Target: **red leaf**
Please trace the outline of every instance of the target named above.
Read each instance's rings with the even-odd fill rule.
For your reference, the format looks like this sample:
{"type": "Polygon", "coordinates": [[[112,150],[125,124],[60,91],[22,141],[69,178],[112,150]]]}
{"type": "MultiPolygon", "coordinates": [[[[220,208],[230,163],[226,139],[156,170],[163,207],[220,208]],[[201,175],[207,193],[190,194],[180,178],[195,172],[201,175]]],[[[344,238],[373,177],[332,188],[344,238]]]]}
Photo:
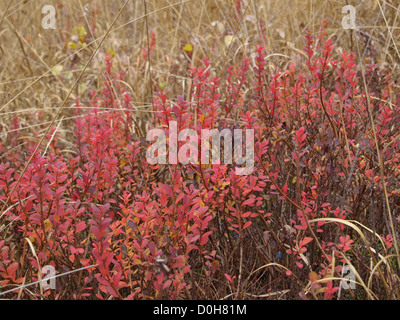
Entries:
{"type": "Polygon", "coordinates": [[[86,223],[83,221],[81,221],[77,223],[76,228],[76,232],[80,232],[86,229],[86,223]]]}
{"type": "Polygon", "coordinates": [[[167,280],[163,285],[163,289],[165,289],[169,287],[172,281],[171,280],[167,280]]]}
{"type": "Polygon", "coordinates": [[[226,273],[224,275],[231,284],[233,282],[231,276],[226,273]]]}
{"type": "Polygon", "coordinates": [[[107,286],[107,290],[109,294],[111,294],[114,298],[118,298],[119,297],[117,292],[110,286],[107,286]]]}
{"type": "Polygon", "coordinates": [[[249,227],[252,223],[252,221],[248,221],[244,224],[243,229],[243,230],[249,227]]]}
{"type": "Polygon", "coordinates": [[[213,232],[209,231],[205,233],[204,233],[201,238],[200,243],[201,246],[203,246],[208,242],[210,234],[213,232]]]}
{"type": "Polygon", "coordinates": [[[310,237],[305,237],[301,242],[301,246],[305,246],[306,245],[314,239],[310,237]]]}
{"type": "Polygon", "coordinates": [[[255,201],[255,199],[253,198],[252,198],[245,200],[242,204],[242,206],[247,205],[252,205],[255,201]]]}
{"type": "Polygon", "coordinates": [[[7,273],[13,281],[14,279],[15,281],[16,271],[17,270],[19,266],[18,262],[14,262],[8,266],[7,269],[7,273]]]}

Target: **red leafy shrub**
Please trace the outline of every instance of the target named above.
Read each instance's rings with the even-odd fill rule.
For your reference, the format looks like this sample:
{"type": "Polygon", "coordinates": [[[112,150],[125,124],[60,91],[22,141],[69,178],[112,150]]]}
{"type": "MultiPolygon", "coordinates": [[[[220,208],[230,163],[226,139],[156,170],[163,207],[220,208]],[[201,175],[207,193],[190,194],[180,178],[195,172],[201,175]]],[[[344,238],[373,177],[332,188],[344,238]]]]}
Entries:
{"type": "MultiPolygon", "coordinates": [[[[32,146],[19,153],[14,151],[17,133],[11,133],[0,147],[6,156],[0,167],[0,201],[9,200],[1,218],[0,265],[0,293],[39,280],[42,267],[53,265],[59,275],[56,289],[40,291],[37,286],[23,292],[25,298],[43,295],[51,299],[180,299],[184,298],[201,299],[276,297],[277,292],[285,298],[330,299],[339,297],[366,298],[392,298],[396,295],[398,260],[384,256],[396,253],[399,223],[392,218],[400,200],[398,191],[399,145],[396,134],[398,127],[399,99],[389,74],[383,74],[379,66],[371,65],[365,70],[366,90],[355,61],[355,55],[344,51],[336,56],[333,41],[306,34],[303,65],[290,63],[287,69],[271,73],[267,67],[266,52],[262,46],[256,47],[254,59],[244,58],[241,65],[230,65],[222,77],[217,77],[210,61],[206,58],[189,70],[192,83],[188,96],[168,97],[168,92],[161,88],[155,93],[150,124],[163,130],[168,138],[170,122],[176,121],[178,130],[193,129],[200,135],[202,129],[254,129],[255,168],[250,175],[236,175],[234,164],[148,164],[145,153],[150,145],[134,117],[135,109],[130,95],[121,85],[124,73],[114,74],[110,55],[105,58],[105,80],[103,88],[90,94],[89,112],[78,98],[74,106],[75,115],[73,148],[66,156],[61,150],[63,142],[48,134],[52,144],[34,156],[13,194],[25,157],[33,152],[32,146]],[[352,264],[357,272],[358,292],[340,290],[343,265],[352,264]],[[369,111],[375,121],[372,128],[369,111]],[[383,164],[381,168],[377,147],[383,164]]],[[[17,289],[6,294],[12,299],[19,294],[17,289]]],[[[18,126],[17,119],[10,129],[18,126]]]]}

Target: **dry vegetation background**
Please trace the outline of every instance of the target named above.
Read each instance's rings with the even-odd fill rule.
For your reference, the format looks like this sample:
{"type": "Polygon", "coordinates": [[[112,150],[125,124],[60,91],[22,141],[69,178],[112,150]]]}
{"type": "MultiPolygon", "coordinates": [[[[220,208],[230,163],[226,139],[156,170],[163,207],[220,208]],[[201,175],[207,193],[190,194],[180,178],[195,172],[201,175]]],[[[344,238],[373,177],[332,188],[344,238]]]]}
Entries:
{"type": "MultiPolygon", "coordinates": [[[[126,84],[142,119],[151,102],[150,76],[155,84],[165,84],[172,94],[183,94],[188,87],[187,63],[194,65],[206,55],[212,61],[215,74],[224,72],[228,64],[239,63],[243,57],[250,56],[254,58],[255,46],[262,43],[269,55],[268,62],[271,69],[284,68],[290,60],[298,58],[304,45],[303,38],[307,28],[317,35],[324,18],[328,22],[326,31],[329,37],[340,44],[335,49],[358,51],[360,61],[381,63],[383,67],[391,69],[394,77],[398,73],[399,53],[396,46],[398,42],[399,9],[396,1],[339,1],[293,0],[271,1],[251,0],[243,2],[245,14],[238,18],[235,12],[236,1],[198,0],[176,1],[135,1],[131,0],[123,11],[92,62],[72,93],[62,114],[67,120],[70,116],[68,108],[78,94],[83,100],[87,94],[101,83],[104,53],[115,53],[114,64],[127,73],[126,84]],[[357,31],[344,30],[341,26],[343,15],[340,9],[347,4],[353,4],[357,10],[357,31]],[[150,62],[146,62],[142,54],[152,37],[153,32],[156,40],[150,62]],[[188,60],[187,51],[183,50],[188,43],[193,47],[192,57],[188,60]]],[[[2,0],[0,6],[2,12],[0,34],[0,106],[0,123],[4,125],[0,134],[4,137],[12,116],[17,112],[23,127],[40,126],[46,127],[46,121],[50,120],[74,83],[80,72],[125,1],[42,1],[36,0],[14,1],[2,0]],[[47,4],[54,5],[57,13],[56,30],[43,30],[41,23],[43,16],[42,7],[47,4]],[[28,120],[26,116],[37,110],[44,111],[40,118],[28,120]],[[87,34],[77,39],[82,26],[87,34]],[[70,42],[77,44],[76,48],[71,47],[70,42]]],[[[68,120],[57,129],[60,136],[68,133],[68,120]]]]}
{"type": "MultiPolygon", "coordinates": [[[[326,18],[326,35],[336,43],[335,55],[344,50],[356,52],[356,62],[365,64],[376,63],[381,70],[390,71],[394,82],[394,89],[398,91],[398,82],[400,55],[398,48],[399,38],[400,5],[394,0],[336,1],[308,0],[242,0],[242,14],[238,16],[236,8],[238,2],[233,0],[191,0],[179,1],[157,0],[131,0],[114,23],[115,18],[126,1],[76,0],[65,1],[17,0],[0,0],[0,140],[7,145],[6,137],[14,131],[19,131],[17,148],[39,141],[66,98],[64,107],[56,122],[58,138],[67,152],[74,139],[72,126],[75,116],[73,110],[75,98],[79,97],[83,105],[88,105],[89,95],[92,90],[99,90],[104,82],[104,55],[108,53],[113,56],[114,68],[125,72],[127,78],[121,84],[132,96],[135,109],[135,119],[144,132],[148,126],[149,115],[153,112],[152,97],[157,86],[166,87],[170,96],[183,95],[187,100],[190,89],[189,66],[194,66],[206,56],[212,61],[212,75],[223,76],[229,64],[239,65],[244,57],[250,57],[252,64],[256,57],[256,45],[263,45],[267,50],[267,66],[272,73],[287,68],[290,61],[299,61],[303,53],[305,30],[317,35],[326,18]],[[357,30],[344,30],[341,25],[343,16],[342,7],[349,4],[356,7],[357,30]],[[55,30],[43,30],[42,25],[42,7],[47,4],[54,5],[57,13],[55,30]],[[88,62],[110,27],[110,31],[93,59],[88,62]],[[16,114],[20,122],[16,128],[12,125],[16,114]],[[149,47],[151,51],[150,59],[146,59],[149,47]],[[85,66],[85,72],[78,78],[85,66]]],[[[0,154],[0,162],[6,161],[7,154],[0,154]]]]}

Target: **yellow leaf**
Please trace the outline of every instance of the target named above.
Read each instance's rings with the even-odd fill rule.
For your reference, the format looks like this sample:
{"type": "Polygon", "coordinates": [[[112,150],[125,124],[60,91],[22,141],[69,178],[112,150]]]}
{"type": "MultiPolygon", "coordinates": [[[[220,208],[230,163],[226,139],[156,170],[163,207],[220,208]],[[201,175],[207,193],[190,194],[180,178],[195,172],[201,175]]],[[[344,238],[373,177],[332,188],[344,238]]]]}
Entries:
{"type": "Polygon", "coordinates": [[[115,53],[115,51],[111,49],[107,50],[107,53],[112,57],[114,57],[115,53]]]}
{"type": "Polygon", "coordinates": [[[184,51],[188,52],[192,52],[193,50],[193,48],[191,44],[186,44],[184,48],[184,51]]]}
{"type": "Polygon", "coordinates": [[[84,27],[82,26],[78,26],[73,28],[72,33],[75,35],[79,35],[80,37],[84,37],[88,34],[87,33],[84,27]]]}
{"type": "Polygon", "coordinates": [[[318,280],[318,276],[316,272],[311,272],[310,275],[310,280],[313,284],[314,283],[318,280]]]}
{"type": "Polygon", "coordinates": [[[199,117],[199,121],[202,125],[203,124],[205,117],[202,115],[200,115],[199,117]]]}
{"type": "Polygon", "coordinates": [[[222,22],[218,22],[217,25],[218,30],[221,34],[225,32],[225,27],[223,23],[222,22]]]}
{"type": "Polygon", "coordinates": [[[72,49],[78,48],[77,47],[77,43],[76,45],[74,42],[68,42],[68,46],[72,49]]]}
{"type": "Polygon", "coordinates": [[[224,41],[226,46],[230,46],[236,39],[235,36],[231,35],[228,35],[224,37],[224,41]]]}
{"type": "Polygon", "coordinates": [[[128,163],[127,159],[124,157],[123,156],[121,160],[120,158],[119,168],[124,168],[128,163]]]}
{"type": "Polygon", "coordinates": [[[216,26],[219,33],[219,34],[223,34],[225,31],[225,27],[223,23],[218,21],[214,21],[210,24],[214,27],[216,26]]]}
{"type": "Polygon", "coordinates": [[[51,71],[55,76],[57,76],[63,71],[63,67],[62,65],[58,65],[54,67],[53,67],[51,71]]]}
{"type": "Polygon", "coordinates": [[[44,222],[45,228],[46,233],[48,230],[52,228],[52,224],[50,220],[48,219],[47,218],[44,222]]]}

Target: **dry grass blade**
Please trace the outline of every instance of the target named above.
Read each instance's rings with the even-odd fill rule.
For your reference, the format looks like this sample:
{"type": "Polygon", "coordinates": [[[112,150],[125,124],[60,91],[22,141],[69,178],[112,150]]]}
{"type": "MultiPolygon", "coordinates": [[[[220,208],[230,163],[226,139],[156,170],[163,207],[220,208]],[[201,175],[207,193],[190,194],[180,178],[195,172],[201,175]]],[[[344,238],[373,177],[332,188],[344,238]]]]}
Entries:
{"type": "MultiPolygon", "coordinates": [[[[42,273],[42,269],[40,263],[40,262],[36,253],[36,251],[30,239],[29,238],[25,238],[25,239],[28,243],[33,255],[35,258],[37,262],[38,268],[38,280],[40,287],[40,294],[43,299],[43,290],[42,273]]],[[[5,292],[0,294],[4,294],[8,291],[5,292]]]]}

